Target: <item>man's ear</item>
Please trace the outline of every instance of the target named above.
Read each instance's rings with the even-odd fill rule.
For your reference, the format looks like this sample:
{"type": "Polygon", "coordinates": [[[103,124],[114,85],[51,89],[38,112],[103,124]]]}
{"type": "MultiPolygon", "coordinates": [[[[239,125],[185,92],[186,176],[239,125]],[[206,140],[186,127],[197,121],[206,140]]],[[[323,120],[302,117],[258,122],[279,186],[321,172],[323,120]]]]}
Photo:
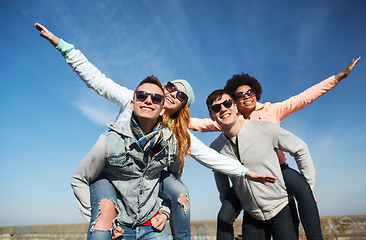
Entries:
{"type": "Polygon", "coordinates": [[[211,120],[216,121],[215,118],[214,118],[211,110],[209,110],[209,115],[211,119],[211,120]]]}

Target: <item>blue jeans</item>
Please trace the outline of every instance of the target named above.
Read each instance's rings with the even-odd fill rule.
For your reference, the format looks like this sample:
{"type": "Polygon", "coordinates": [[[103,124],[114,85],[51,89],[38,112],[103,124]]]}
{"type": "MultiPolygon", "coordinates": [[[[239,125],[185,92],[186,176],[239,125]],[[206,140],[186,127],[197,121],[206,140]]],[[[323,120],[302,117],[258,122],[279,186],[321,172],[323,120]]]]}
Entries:
{"type": "Polygon", "coordinates": [[[159,196],[164,202],[168,203],[171,211],[170,220],[170,226],[173,238],[174,239],[184,240],[185,239],[191,239],[190,224],[190,216],[189,195],[187,187],[178,179],[171,173],[167,171],[162,171],[161,174],[159,184],[160,182],[160,187],[159,196]],[[182,195],[186,195],[188,202],[188,206],[180,202],[179,199],[182,195]]]}
{"type": "MultiPolygon", "coordinates": [[[[170,226],[173,238],[181,240],[187,239],[191,240],[190,223],[190,211],[189,200],[187,207],[178,200],[183,193],[189,199],[189,195],[187,187],[171,173],[164,170],[161,173],[159,184],[160,184],[159,197],[168,204],[171,210],[170,219],[170,226]]],[[[100,212],[99,208],[99,204],[101,200],[106,198],[112,200],[115,204],[117,201],[117,195],[116,190],[110,181],[101,173],[96,180],[90,185],[90,193],[92,213],[88,234],[88,240],[99,239],[111,239],[112,233],[111,231],[95,230],[91,227],[93,227],[100,212]]],[[[125,230],[125,226],[121,227],[125,230]]]]}
{"type": "Polygon", "coordinates": [[[110,181],[105,177],[102,172],[97,178],[90,186],[90,191],[91,213],[91,218],[90,222],[87,236],[87,240],[100,240],[104,239],[107,240],[111,240],[112,234],[112,229],[108,230],[97,230],[93,228],[101,211],[100,210],[99,205],[102,199],[109,199],[116,204],[117,200],[117,194],[116,190],[110,181]]]}
{"type": "Polygon", "coordinates": [[[152,239],[157,240],[167,240],[169,239],[167,234],[165,230],[165,227],[162,231],[158,231],[154,229],[150,226],[139,226],[135,228],[131,228],[126,226],[120,226],[123,228],[124,232],[122,237],[116,239],[127,240],[133,240],[137,239],[144,240],[148,240],[152,239]]]}
{"type": "Polygon", "coordinates": [[[244,211],[243,222],[243,239],[249,240],[266,239],[271,235],[272,235],[273,240],[298,240],[298,235],[294,225],[293,224],[293,215],[289,205],[287,205],[274,217],[268,220],[264,221],[258,220],[249,215],[246,211],[244,211]]]}

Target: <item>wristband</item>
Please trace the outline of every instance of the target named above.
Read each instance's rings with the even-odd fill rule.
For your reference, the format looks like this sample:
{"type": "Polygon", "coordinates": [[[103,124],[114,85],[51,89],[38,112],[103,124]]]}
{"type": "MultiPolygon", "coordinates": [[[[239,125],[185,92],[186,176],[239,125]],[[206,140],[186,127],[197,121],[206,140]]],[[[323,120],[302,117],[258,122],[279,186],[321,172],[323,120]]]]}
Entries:
{"type": "Polygon", "coordinates": [[[62,39],[60,39],[60,41],[58,45],[56,47],[57,50],[61,52],[62,56],[64,56],[72,50],[74,49],[74,45],[72,44],[70,44],[66,42],[62,39]]]}

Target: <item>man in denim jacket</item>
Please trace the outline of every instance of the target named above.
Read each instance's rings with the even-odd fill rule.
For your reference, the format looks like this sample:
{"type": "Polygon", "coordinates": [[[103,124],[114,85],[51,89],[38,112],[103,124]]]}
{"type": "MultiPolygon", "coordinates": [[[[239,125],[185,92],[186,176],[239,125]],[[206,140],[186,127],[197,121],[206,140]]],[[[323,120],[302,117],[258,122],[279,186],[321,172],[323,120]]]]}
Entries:
{"type": "MultiPolygon", "coordinates": [[[[83,215],[90,219],[91,229],[88,234],[88,238],[92,238],[93,233],[98,238],[111,239],[111,230],[95,230],[94,225],[100,213],[98,205],[102,200],[107,198],[115,204],[117,215],[115,220],[122,225],[125,237],[133,239],[141,237],[145,238],[168,239],[165,230],[161,231],[152,230],[150,220],[155,216],[165,215],[159,212],[159,204],[158,197],[160,172],[167,166],[171,172],[181,171],[180,166],[175,156],[177,151],[175,141],[171,131],[158,122],[159,117],[163,114],[164,93],[161,84],[153,75],[143,80],[134,92],[134,97],[130,104],[134,115],[128,120],[109,124],[110,131],[102,134],[94,146],[78,167],[72,177],[71,184],[80,209],[83,215]],[[99,176],[102,175],[113,184],[116,194],[101,197],[95,202],[93,193],[89,188],[90,183],[99,176]]],[[[165,223],[166,217],[162,217],[165,223]]]]}

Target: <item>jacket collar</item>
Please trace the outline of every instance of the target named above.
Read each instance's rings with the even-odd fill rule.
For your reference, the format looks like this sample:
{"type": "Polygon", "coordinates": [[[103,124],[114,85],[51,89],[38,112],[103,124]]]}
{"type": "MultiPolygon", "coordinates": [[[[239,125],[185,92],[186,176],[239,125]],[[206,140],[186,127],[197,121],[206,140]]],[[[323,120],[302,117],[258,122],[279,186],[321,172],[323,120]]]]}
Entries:
{"type": "Polygon", "coordinates": [[[257,102],[256,105],[255,111],[256,111],[260,110],[264,108],[264,104],[257,102]]]}
{"type": "MultiPolygon", "coordinates": [[[[127,137],[134,138],[134,136],[131,130],[130,125],[130,119],[128,119],[128,120],[116,122],[108,123],[107,126],[110,130],[114,131],[119,134],[123,135],[127,137]]],[[[162,132],[164,142],[165,141],[166,141],[172,137],[172,133],[170,129],[166,127],[163,126],[161,130],[162,132]]]]}

